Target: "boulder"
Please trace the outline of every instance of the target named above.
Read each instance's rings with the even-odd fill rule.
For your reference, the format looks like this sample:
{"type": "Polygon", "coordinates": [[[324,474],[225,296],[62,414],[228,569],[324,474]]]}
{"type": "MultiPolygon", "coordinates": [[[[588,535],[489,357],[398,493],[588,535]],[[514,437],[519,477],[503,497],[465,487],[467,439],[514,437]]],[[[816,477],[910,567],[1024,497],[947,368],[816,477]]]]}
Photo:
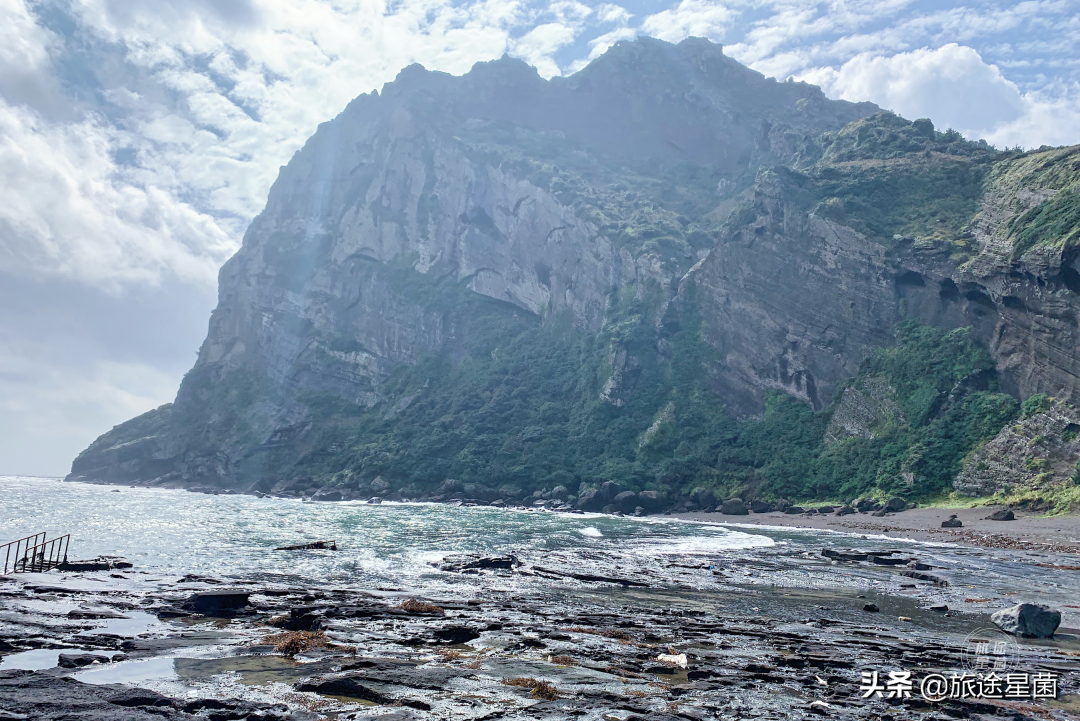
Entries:
{"type": "MultiPolygon", "coordinates": [[[[437,494],[451,494],[464,492],[465,488],[464,484],[460,480],[448,478],[447,477],[437,490],[437,494]]],[[[373,490],[375,485],[373,481],[373,490]]],[[[388,483],[386,488],[389,488],[388,483]]]]}
{"type": "Polygon", "coordinates": [[[710,489],[700,487],[693,490],[690,497],[697,505],[704,509],[712,506],[716,506],[716,500],[714,492],[710,489]]]}
{"type": "Polygon", "coordinates": [[[343,496],[340,490],[335,488],[323,488],[318,491],[312,496],[312,500],[326,502],[335,502],[344,500],[343,496]]]}
{"type": "Polygon", "coordinates": [[[656,512],[660,510],[667,501],[666,495],[656,491],[647,490],[638,494],[638,503],[644,508],[646,512],[656,512]]]}
{"type": "Polygon", "coordinates": [[[755,513],[767,513],[773,510],[772,504],[755,498],[750,504],[750,509],[755,513]]]}
{"type": "Polygon", "coordinates": [[[782,512],[786,512],[786,509],[792,506],[792,503],[786,499],[781,499],[774,504],[774,510],[782,512]]]}
{"type": "Polygon", "coordinates": [[[817,512],[821,514],[830,514],[834,512],[836,508],[833,506],[825,505],[817,508],[817,512]]]}
{"type": "Polygon", "coordinates": [[[585,511],[594,512],[600,511],[606,503],[597,490],[588,489],[578,494],[576,505],[577,508],[585,511]]]}
{"type": "Polygon", "coordinates": [[[871,612],[873,613],[880,612],[880,608],[876,604],[872,603],[868,603],[864,605],[863,610],[866,612],[871,612]]]}
{"type": "Polygon", "coordinates": [[[599,494],[605,503],[611,502],[617,495],[623,491],[622,487],[617,483],[613,481],[605,481],[600,487],[599,494]]]}
{"type": "Polygon", "coordinates": [[[630,491],[623,491],[618,494],[612,499],[611,504],[623,512],[632,512],[638,504],[637,497],[637,493],[630,491]]]}
{"type": "Polygon", "coordinates": [[[1015,520],[1015,516],[1012,510],[1008,509],[1000,509],[990,514],[985,520],[1006,521],[1015,520]]]}
{"type": "Polygon", "coordinates": [[[390,488],[390,483],[380,477],[377,477],[369,483],[372,495],[378,495],[386,493],[390,488]]]}
{"type": "Polygon", "coordinates": [[[952,515],[946,520],[941,523],[941,528],[958,528],[963,526],[962,522],[958,519],[956,515],[952,515]]]}
{"type": "Polygon", "coordinates": [[[551,499],[556,499],[561,500],[566,498],[569,494],[568,488],[564,485],[557,485],[551,490],[549,495],[551,499]]]}
{"type": "Polygon", "coordinates": [[[896,496],[888,499],[884,508],[890,512],[899,512],[905,510],[907,507],[907,502],[902,497],[896,496]]]}
{"type": "Polygon", "coordinates": [[[855,509],[850,505],[846,505],[836,510],[835,515],[840,516],[852,515],[852,514],[856,513],[855,509]]]}
{"type": "Polygon", "coordinates": [[[872,499],[863,498],[857,500],[854,507],[860,512],[867,512],[876,510],[877,503],[872,499]]]}
{"type": "Polygon", "coordinates": [[[104,663],[110,660],[106,657],[88,653],[76,654],[67,654],[61,653],[58,657],[58,666],[61,668],[77,668],[87,666],[96,663],[104,663]]]}
{"type": "Polygon", "coordinates": [[[875,517],[885,517],[888,512],[886,508],[881,508],[873,512],[872,515],[875,517]]]}
{"type": "Polygon", "coordinates": [[[749,511],[743,501],[738,498],[725,500],[721,505],[720,512],[725,515],[748,515],[749,511]]]}
{"type": "Polygon", "coordinates": [[[800,506],[790,505],[784,508],[783,513],[791,515],[804,513],[805,509],[800,506]]]}
{"type": "Polygon", "coordinates": [[[183,610],[208,616],[225,617],[230,617],[235,615],[237,611],[247,606],[250,591],[221,589],[221,590],[195,593],[189,596],[182,606],[183,610]]]}
{"type": "Polygon", "coordinates": [[[997,611],[991,615],[991,621],[1005,632],[1027,638],[1048,638],[1052,637],[1060,624],[1061,618],[1061,613],[1041,604],[1022,603],[1013,607],[997,611]]]}

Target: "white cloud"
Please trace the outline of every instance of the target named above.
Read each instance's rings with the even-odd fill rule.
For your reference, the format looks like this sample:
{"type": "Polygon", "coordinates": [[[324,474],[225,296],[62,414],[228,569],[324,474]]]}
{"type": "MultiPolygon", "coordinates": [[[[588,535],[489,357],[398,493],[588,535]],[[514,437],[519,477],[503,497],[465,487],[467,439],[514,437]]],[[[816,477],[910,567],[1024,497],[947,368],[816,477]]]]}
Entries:
{"type": "Polygon", "coordinates": [[[166,272],[185,279],[212,282],[217,268],[235,246],[207,215],[197,212],[160,189],[127,183],[111,157],[117,145],[117,133],[90,121],[74,124],[48,125],[30,109],[13,107],[0,100],[0,209],[0,271],[57,275],[112,289],[129,282],[157,283],[166,272]]]}
{"type": "Polygon", "coordinates": [[[721,4],[704,0],[681,0],[677,6],[646,17],[641,26],[642,33],[664,40],[676,42],[690,36],[703,37],[718,41],[722,40],[725,32],[734,22],[739,13],[721,4]]]}
{"type": "Polygon", "coordinates": [[[1074,85],[1067,90],[1060,92],[1056,97],[1037,92],[1025,94],[1023,98],[1023,113],[1015,119],[998,125],[985,134],[984,139],[1000,148],[1016,146],[1031,148],[1047,145],[1070,145],[1080,142],[1080,85],[1074,85]]]}
{"type": "Polygon", "coordinates": [[[854,101],[869,100],[909,118],[929,117],[940,127],[951,127],[979,138],[1000,125],[1017,120],[1025,111],[1025,104],[1017,85],[1003,77],[998,67],[986,63],[973,48],[948,44],[936,49],[923,49],[887,56],[860,54],[844,63],[839,69],[823,68],[802,73],[799,78],[820,85],[830,96],[854,101]]]}

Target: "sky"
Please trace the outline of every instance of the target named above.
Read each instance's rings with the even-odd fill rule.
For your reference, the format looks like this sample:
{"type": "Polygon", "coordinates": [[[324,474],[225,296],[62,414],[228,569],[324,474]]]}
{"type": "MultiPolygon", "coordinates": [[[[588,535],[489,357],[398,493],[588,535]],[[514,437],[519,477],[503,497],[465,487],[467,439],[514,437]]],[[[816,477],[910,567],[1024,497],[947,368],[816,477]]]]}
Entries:
{"type": "Polygon", "coordinates": [[[507,53],[535,65],[544,77],[572,74],[617,41],[647,35],[675,42],[694,35],[722,43],[727,54],[769,76],[818,83],[829,97],[871,101],[909,118],[923,117],[1002,147],[1080,144],[1080,0],[1022,2],[890,0],[795,1],[791,0],[636,0],[621,3],[533,2],[529,0],[0,0],[0,474],[64,475],[76,454],[110,427],[172,399],[183,375],[193,364],[216,299],[216,270],[237,250],[250,219],[261,210],[278,170],[322,123],[338,114],[353,97],[381,87],[411,62],[455,74],[507,53]]]}

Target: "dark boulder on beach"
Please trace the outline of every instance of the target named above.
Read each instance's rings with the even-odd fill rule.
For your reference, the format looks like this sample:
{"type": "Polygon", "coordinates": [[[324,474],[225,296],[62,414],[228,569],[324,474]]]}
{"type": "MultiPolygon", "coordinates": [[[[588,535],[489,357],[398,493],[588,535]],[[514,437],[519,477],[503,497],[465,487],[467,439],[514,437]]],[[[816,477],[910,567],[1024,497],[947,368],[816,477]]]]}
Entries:
{"type": "Polygon", "coordinates": [[[963,523],[959,520],[955,514],[952,515],[946,520],[941,523],[941,528],[958,528],[963,526],[963,523]]]}
{"type": "Polygon", "coordinates": [[[749,511],[743,501],[737,498],[733,498],[723,502],[720,509],[721,513],[725,515],[748,515],[749,511]]]}
{"type": "Polygon", "coordinates": [[[988,520],[1001,521],[1008,521],[1015,520],[1015,515],[1011,509],[1000,509],[990,514],[986,519],[988,520]]]}
{"type": "Polygon", "coordinates": [[[1051,638],[1061,623],[1061,613],[1041,604],[1022,603],[1013,607],[1000,610],[991,615],[991,621],[1005,632],[1027,638],[1051,638]]]}

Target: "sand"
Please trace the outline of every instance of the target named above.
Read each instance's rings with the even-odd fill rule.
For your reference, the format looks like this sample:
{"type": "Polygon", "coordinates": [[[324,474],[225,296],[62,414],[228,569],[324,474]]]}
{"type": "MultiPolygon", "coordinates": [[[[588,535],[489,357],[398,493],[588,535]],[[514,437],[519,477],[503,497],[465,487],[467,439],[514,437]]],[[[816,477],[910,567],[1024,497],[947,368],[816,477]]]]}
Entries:
{"type": "Polygon", "coordinates": [[[965,545],[1063,553],[1080,553],[1080,515],[1046,516],[1014,510],[1016,521],[994,521],[985,519],[996,507],[958,509],[935,508],[912,509],[883,517],[875,517],[868,513],[858,513],[846,516],[826,515],[788,515],[778,512],[737,516],[702,512],[677,514],[677,517],[731,525],[768,526],[831,530],[850,533],[882,535],[915,540],[956,543],[965,545]],[[963,523],[962,528],[940,528],[941,523],[954,513],[963,523]]]}

